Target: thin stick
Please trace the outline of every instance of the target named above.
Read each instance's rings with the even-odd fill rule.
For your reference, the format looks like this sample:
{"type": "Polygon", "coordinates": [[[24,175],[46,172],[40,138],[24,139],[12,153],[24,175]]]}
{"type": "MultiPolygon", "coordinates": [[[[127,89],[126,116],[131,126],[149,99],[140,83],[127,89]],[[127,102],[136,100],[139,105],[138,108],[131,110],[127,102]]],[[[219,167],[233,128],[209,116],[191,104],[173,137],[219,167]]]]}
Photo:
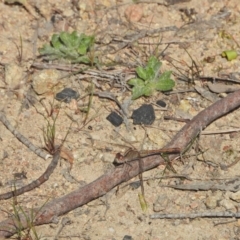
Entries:
{"type": "Polygon", "coordinates": [[[231,212],[214,212],[209,211],[209,212],[191,213],[173,214],[156,214],[150,215],[150,218],[153,219],[179,219],[192,218],[190,219],[197,218],[221,218],[219,217],[226,218],[240,218],[240,212],[235,212],[237,213],[231,212]]]}
{"type": "Polygon", "coordinates": [[[32,151],[37,155],[42,158],[46,160],[50,157],[52,156],[48,154],[43,150],[35,146],[25,137],[12,126],[6,117],[4,113],[0,111],[0,120],[7,129],[21,142],[28,148],[32,151]]]}
{"type": "Polygon", "coordinates": [[[54,153],[53,158],[51,162],[44,173],[36,180],[35,180],[29,184],[19,189],[14,189],[14,190],[0,195],[0,200],[7,199],[18,196],[26,192],[30,191],[35,188],[38,187],[48,180],[50,176],[53,172],[57,165],[59,159],[60,153],[60,149],[56,149],[58,150],[54,153]]]}

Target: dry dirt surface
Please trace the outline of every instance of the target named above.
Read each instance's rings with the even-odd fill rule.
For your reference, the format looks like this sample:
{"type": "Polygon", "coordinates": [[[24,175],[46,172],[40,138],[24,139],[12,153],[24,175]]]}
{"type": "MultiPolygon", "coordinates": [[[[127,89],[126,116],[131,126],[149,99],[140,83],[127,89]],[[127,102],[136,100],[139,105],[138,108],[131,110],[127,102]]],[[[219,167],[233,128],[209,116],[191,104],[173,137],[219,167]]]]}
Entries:
{"type": "MultiPolygon", "coordinates": [[[[97,239],[126,240],[194,239],[215,240],[240,239],[240,222],[237,215],[240,205],[239,185],[240,155],[239,132],[240,112],[237,103],[234,111],[230,111],[233,101],[228,103],[229,111],[220,103],[215,111],[204,112],[204,114],[219,114],[220,118],[213,122],[201,123],[197,133],[186,142],[187,132],[182,138],[182,156],[171,162],[174,169],[166,168],[166,161],[159,162],[160,156],[154,156],[155,167],[143,173],[145,196],[147,209],[143,209],[140,204],[141,188],[138,174],[132,172],[140,165],[139,161],[119,166],[116,171],[123,172],[121,180],[117,179],[119,175],[102,186],[92,182],[104,175],[115,171],[113,163],[116,153],[126,151],[130,146],[139,149],[160,149],[169,144],[175,136],[194,116],[234,93],[240,86],[240,73],[239,58],[229,61],[220,54],[226,50],[240,50],[240,5],[238,0],[177,0],[137,1],[133,2],[128,0],[73,1],[48,0],[36,1],[32,0],[26,2],[24,6],[18,1],[0,1],[0,95],[1,111],[0,134],[0,194],[21,188],[39,178],[49,166],[53,168],[53,172],[43,184],[14,198],[0,200],[0,238],[11,235],[18,239],[76,239],[93,240],[97,239]],[[53,34],[61,31],[82,33],[95,36],[95,45],[91,53],[99,59],[99,66],[87,66],[59,61],[44,61],[39,55],[38,49],[49,42],[53,34]],[[171,70],[176,85],[171,92],[163,93],[158,91],[149,97],[142,97],[132,101],[130,88],[126,81],[134,77],[136,66],[143,66],[151,55],[157,56],[162,63],[162,71],[171,70]],[[59,145],[64,141],[60,159],[55,168],[51,160],[51,152],[46,160],[38,156],[20,141],[2,124],[4,115],[15,129],[46,155],[44,139],[44,132],[54,118],[56,132],[54,145],[59,145]],[[151,104],[155,111],[156,118],[153,124],[149,126],[134,125],[131,116],[132,112],[143,104],[151,104]],[[57,101],[54,96],[65,87],[72,88],[80,94],[79,98],[66,103],[57,101]],[[106,118],[114,110],[124,117],[124,124],[115,128],[106,118]],[[69,194],[84,190],[83,195],[74,199],[75,205],[70,206],[72,198],[58,205],[69,194]],[[54,214],[44,219],[50,211],[44,208],[53,204],[59,212],[66,207],[64,214],[54,214]],[[167,107],[161,107],[156,104],[156,100],[163,100],[167,107]],[[167,214],[162,219],[153,218],[153,214],[167,214]],[[95,190],[95,195],[84,200],[84,196],[89,196],[95,190]],[[10,219],[14,219],[15,223],[6,224],[10,219]],[[37,213],[43,209],[44,213],[40,217],[37,213]],[[223,217],[228,213],[232,213],[231,217],[223,217]],[[196,214],[194,219],[188,214],[196,214]],[[84,67],[84,71],[76,72],[84,67]]],[[[54,153],[55,160],[59,157],[54,153]]]]}

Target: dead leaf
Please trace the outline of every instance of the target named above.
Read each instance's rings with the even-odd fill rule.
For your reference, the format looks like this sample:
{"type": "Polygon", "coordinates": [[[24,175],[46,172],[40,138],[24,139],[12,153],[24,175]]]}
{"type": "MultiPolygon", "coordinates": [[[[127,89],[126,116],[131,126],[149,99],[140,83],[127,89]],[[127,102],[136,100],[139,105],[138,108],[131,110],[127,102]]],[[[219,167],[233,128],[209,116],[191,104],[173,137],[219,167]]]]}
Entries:
{"type": "Polygon", "coordinates": [[[212,102],[215,102],[220,99],[217,95],[201,87],[197,86],[195,86],[195,90],[205,98],[212,102]]]}
{"type": "Polygon", "coordinates": [[[217,83],[213,84],[209,82],[207,85],[208,85],[208,87],[212,92],[217,93],[226,93],[233,92],[240,89],[240,88],[233,85],[228,85],[220,83],[217,83]]]}

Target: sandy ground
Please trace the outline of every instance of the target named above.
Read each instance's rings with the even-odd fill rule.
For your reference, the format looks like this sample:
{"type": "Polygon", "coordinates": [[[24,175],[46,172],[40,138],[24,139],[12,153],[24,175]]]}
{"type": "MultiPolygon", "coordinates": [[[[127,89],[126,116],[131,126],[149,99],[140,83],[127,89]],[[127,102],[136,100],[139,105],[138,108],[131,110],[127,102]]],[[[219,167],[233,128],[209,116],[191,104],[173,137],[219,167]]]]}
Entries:
{"type": "MultiPolygon", "coordinates": [[[[72,178],[65,174],[70,163],[62,160],[48,181],[39,187],[18,197],[19,205],[23,208],[41,207],[45,202],[64,195],[94,180],[114,167],[112,163],[116,153],[125,151],[131,144],[138,149],[154,149],[162,147],[173,138],[185,123],[172,120],[167,121],[162,118],[169,115],[181,118],[190,118],[213,103],[195,91],[185,91],[195,86],[205,87],[207,82],[194,79],[194,74],[213,77],[222,76],[237,76],[240,71],[239,60],[229,61],[221,57],[222,50],[239,49],[240,6],[237,0],[224,1],[196,0],[169,5],[164,1],[145,1],[136,5],[127,0],[119,1],[102,0],[98,1],[44,1],[29,1],[28,10],[21,5],[16,4],[10,5],[0,1],[0,55],[1,69],[0,88],[1,109],[14,127],[37,146],[43,147],[43,129],[51,118],[45,110],[53,108],[53,115],[60,108],[56,124],[56,140],[61,143],[68,131],[65,147],[75,156],[71,172],[72,178]],[[160,43],[157,50],[159,54],[171,43],[161,58],[163,70],[171,70],[177,74],[185,74],[192,78],[191,82],[181,82],[175,75],[176,85],[175,90],[186,90],[182,93],[167,95],[159,92],[148,98],[139,98],[128,107],[129,115],[144,103],[153,104],[157,116],[153,126],[135,126],[129,117],[128,129],[124,123],[116,129],[105,119],[111,111],[118,110],[118,106],[108,99],[94,96],[89,114],[85,125],[86,114],[81,109],[88,104],[89,98],[86,94],[93,80],[96,91],[112,91],[121,103],[131,98],[131,92],[125,86],[125,81],[133,73],[136,66],[143,63],[154,51],[156,43],[160,43]],[[31,68],[32,62],[40,62],[38,48],[51,39],[52,34],[64,31],[72,32],[74,30],[80,33],[94,34],[96,38],[96,54],[103,64],[103,70],[111,76],[115,73],[122,73],[124,77],[121,82],[91,75],[76,74],[60,80],[56,88],[49,88],[45,94],[38,95],[31,89],[38,76],[47,69],[31,68]],[[61,104],[54,99],[54,94],[64,87],[71,87],[80,93],[80,100],[61,104]],[[133,41],[133,37],[139,34],[141,30],[152,30],[163,29],[142,38],[133,41]],[[162,98],[167,104],[167,109],[161,109],[153,103],[162,98]],[[32,95],[34,107],[28,102],[32,95]],[[42,98],[46,108],[40,103],[42,98]],[[193,60],[198,67],[193,65],[193,60]]],[[[211,211],[235,211],[240,207],[238,201],[232,199],[230,191],[182,191],[160,186],[191,182],[177,178],[169,178],[175,174],[161,166],[143,174],[146,200],[148,205],[147,211],[143,213],[137,196],[141,191],[137,178],[121,185],[118,190],[114,189],[104,196],[66,214],[57,223],[35,227],[40,239],[139,239],[159,240],[164,239],[205,239],[240,239],[240,221],[218,218],[176,219],[150,219],[149,215],[155,213],[191,213],[211,211]],[[159,183],[159,178],[164,174],[166,178],[159,183]]],[[[240,162],[225,170],[219,164],[230,164],[237,159],[240,149],[238,132],[228,133],[201,135],[200,139],[193,143],[187,157],[173,165],[178,175],[186,175],[192,179],[204,180],[233,178],[239,174],[240,162]],[[205,153],[196,156],[199,148],[205,153]]],[[[34,154],[14,137],[4,126],[0,123],[0,194],[11,190],[13,183],[19,187],[31,182],[44,172],[50,160],[45,161],[34,154]],[[26,177],[14,181],[14,174],[26,171],[26,177]]],[[[239,127],[240,112],[238,109],[214,122],[204,130],[215,132],[239,127]]],[[[0,221],[6,219],[13,210],[13,199],[1,201],[0,221]]],[[[67,71],[54,69],[49,74],[49,83],[53,74],[60,77],[66,75],[67,71]]],[[[227,96],[224,94],[214,94],[215,98],[227,96]]],[[[226,83],[237,88],[238,83],[226,83]]]]}

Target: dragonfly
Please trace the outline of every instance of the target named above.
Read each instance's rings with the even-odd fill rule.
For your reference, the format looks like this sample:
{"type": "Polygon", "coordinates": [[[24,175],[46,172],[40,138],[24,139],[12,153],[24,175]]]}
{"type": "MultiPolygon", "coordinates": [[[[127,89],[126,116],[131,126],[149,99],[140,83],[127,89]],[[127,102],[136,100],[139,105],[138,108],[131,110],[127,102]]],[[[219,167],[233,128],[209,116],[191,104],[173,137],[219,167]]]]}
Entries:
{"type": "MultiPolygon", "coordinates": [[[[165,148],[154,150],[140,150],[140,151],[133,149],[129,148],[123,155],[121,153],[117,153],[113,162],[114,165],[117,166],[136,160],[140,160],[143,158],[153,155],[161,155],[165,161],[169,162],[168,163],[167,167],[171,168],[172,171],[176,172],[174,168],[172,167],[170,162],[168,159],[168,154],[181,153],[181,149],[179,148],[165,148]]],[[[141,186],[141,190],[142,194],[140,195],[139,196],[140,203],[143,210],[147,208],[147,204],[145,199],[143,181],[142,173],[140,173],[139,176],[141,186]]],[[[140,172],[144,171],[143,170],[141,161],[139,161],[140,172]]]]}
{"type": "Polygon", "coordinates": [[[121,153],[117,153],[113,162],[113,164],[117,166],[122,164],[136,160],[150,156],[155,155],[161,155],[174,154],[181,153],[181,149],[176,147],[177,148],[165,148],[154,150],[140,150],[140,151],[133,149],[129,149],[122,155],[121,153]]]}

